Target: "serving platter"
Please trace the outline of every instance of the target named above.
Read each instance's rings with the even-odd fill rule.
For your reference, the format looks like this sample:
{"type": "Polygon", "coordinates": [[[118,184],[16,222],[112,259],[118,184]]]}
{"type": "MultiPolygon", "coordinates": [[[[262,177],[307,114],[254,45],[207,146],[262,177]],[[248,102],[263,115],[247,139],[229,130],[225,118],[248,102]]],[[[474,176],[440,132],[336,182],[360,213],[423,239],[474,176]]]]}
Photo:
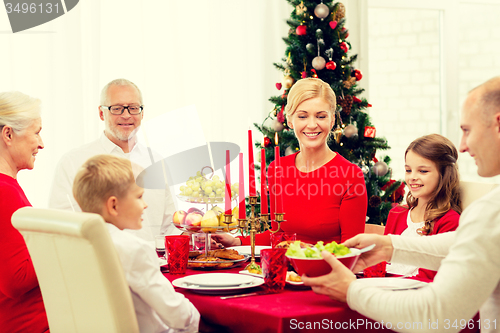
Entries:
{"type": "Polygon", "coordinates": [[[188,260],[188,268],[193,269],[209,270],[220,269],[226,269],[236,267],[240,265],[248,260],[250,256],[245,254],[243,259],[232,260],[222,259],[218,261],[200,260],[192,259],[194,260],[188,260]]]}

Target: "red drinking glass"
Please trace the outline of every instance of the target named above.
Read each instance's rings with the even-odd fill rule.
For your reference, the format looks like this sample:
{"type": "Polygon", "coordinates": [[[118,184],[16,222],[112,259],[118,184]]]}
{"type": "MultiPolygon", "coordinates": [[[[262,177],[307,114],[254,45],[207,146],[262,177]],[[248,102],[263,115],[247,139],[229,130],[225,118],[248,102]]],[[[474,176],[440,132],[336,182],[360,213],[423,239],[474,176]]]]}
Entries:
{"type": "Polygon", "coordinates": [[[287,249],[277,248],[272,249],[262,249],[260,253],[262,269],[264,277],[264,285],[269,293],[276,293],[281,292],[284,288],[286,279],[286,275],[288,266],[288,259],[285,255],[287,249]]]}
{"type": "Polygon", "coordinates": [[[169,270],[169,274],[185,274],[187,268],[189,252],[189,245],[190,237],[186,235],[169,235],[165,237],[166,241],[166,249],[168,254],[169,270]]]}
{"type": "Polygon", "coordinates": [[[368,267],[363,270],[363,276],[367,278],[370,277],[385,277],[386,275],[386,266],[387,262],[383,261],[375,265],[368,267]]]}
{"type": "Polygon", "coordinates": [[[275,233],[271,233],[271,242],[272,248],[275,248],[277,244],[278,244],[284,241],[296,241],[296,233],[288,232],[277,232],[275,233]]]}

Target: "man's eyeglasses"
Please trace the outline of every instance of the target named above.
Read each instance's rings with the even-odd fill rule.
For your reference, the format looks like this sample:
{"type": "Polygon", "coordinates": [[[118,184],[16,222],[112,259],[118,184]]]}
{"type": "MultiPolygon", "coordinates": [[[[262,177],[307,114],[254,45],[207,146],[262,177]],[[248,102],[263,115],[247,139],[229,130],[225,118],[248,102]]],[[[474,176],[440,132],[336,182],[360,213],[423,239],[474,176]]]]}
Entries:
{"type": "Polygon", "coordinates": [[[127,109],[130,115],[137,115],[141,114],[143,110],[143,106],[135,105],[124,106],[118,105],[115,105],[111,106],[101,106],[101,107],[109,110],[111,114],[115,115],[119,115],[123,114],[124,110],[127,109]]]}

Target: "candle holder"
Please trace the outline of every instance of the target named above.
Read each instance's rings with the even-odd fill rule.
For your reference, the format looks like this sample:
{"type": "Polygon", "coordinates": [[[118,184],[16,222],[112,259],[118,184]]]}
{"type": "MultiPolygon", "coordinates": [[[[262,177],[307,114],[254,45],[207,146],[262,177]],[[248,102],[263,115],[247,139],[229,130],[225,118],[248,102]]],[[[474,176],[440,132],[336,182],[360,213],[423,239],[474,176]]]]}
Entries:
{"type": "Polygon", "coordinates": [[[270,215],[271,214],[260,214],[260,222],[258,225],[258,231],[262,231],[270,229],[269,223],[270,215]],[[263,230],[261,230],[262,226],[263,224],[263,230]]]}
{"type": "Polygon", "coordinates": [[[277,230],[273,230],[269,229],[269,230],[271,233],[275,233],[281,230],[280,227],[281,223],[284,222],[285,222],[284,217],[284,213],[275,213],[274,216],[275,216],[275,220],[274,220],[277,224],[278,225],[277,230]]]}
{"type": "Polygon", "coordinates": [[[260,267],[255,261],[255,243],[256,227],[256,223],[258,219],[260,218],[256,217],[255,210],[255,205],[256,207],[258,201],[258,197],[256,196],[249,196],[249,203],[251,207],[251,213],[249,217],[248,218],[248,223],[250,230],[251,257],[251,261],[250,262],[245,269],[249,269],[249,268],[253,269],[257,266],[260,271],[260,267]]]}

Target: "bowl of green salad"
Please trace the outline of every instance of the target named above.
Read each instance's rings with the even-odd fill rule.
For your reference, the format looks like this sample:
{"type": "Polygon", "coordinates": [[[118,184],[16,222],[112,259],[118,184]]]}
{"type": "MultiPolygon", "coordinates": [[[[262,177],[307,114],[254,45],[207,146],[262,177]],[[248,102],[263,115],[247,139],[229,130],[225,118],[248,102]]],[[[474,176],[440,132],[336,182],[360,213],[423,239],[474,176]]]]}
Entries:
{"type": "Polygon", "coordinates": [[[322,258],[321,253],[324,250],[334,254],[340,262],[344,264],[347,268],[352,269],[356,263],[361,253],[360,250],[353,248],[348,248],[343,245],[332,242],[325,245],[324,242],[320,241],[312,247],[305,248],[301,248],[299,240],[289,245],[286,255],[299,275],[305,275],[309,277],[315,277],[325,275],[330,273],[332,269],[330,265],[322,258]]]}

